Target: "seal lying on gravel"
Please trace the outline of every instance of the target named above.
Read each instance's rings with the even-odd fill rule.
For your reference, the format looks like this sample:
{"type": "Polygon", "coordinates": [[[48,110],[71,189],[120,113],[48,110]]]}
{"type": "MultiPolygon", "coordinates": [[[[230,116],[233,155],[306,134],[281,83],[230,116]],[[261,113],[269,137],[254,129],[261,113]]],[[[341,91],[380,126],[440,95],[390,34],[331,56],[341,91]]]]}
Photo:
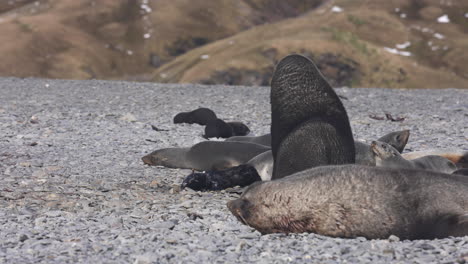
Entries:
{"type": "Polygon", "coordinates": [[[226,139],[225,141],[246,142],[258,144],[264,145],[270,147],[271,147],[271,134],[270,133],[260,136],[234,136],[226,139]]]}
{"type": "Polygon", "coordinates": [[[308,169],[278,180],[255,183],[248,187],[239,199],[228,202],[228,208],[239,220],[264,234],[279,232],[291,233],[310,232],[335,237],[352,238],[362,236],[371,239],[382,239],[395,235],[403,239],[429,239],[468,235],[468,177],[420,170],[383,168],[353,165],[343,165],[341,166],[326,166],[308,169]]]}
{"type": "MultiPolygon", "coordinates": [[[[271,180],[273,168],[273,157],[271,151],[267,151],[253,158],[246,163],[238,166],[219,171],[193,172],[185,178],[180,188],[190,188],[194,190],[220,190],[236,186],[246,186],[256,181],[263,180],[271,180]]],[[[376,157],[370,145],[361,142],[355,141],[356,157],[356,164],[372,166],[376,165],[375,161],[376,157]]],[[[392,132],[378,139],[386,141],[392,146],[395,146],[403,150],[407,142],[409,134],[409,130],[392,132]]],[[[270,134],[258,137],[237,137],[243,142],[265,142],[270,139],[270,134]]]]}
{"type": "Polygon", "coordinates": [[[193,169],[201,171],[208,170],[220,170],[243,164],[259,154],[271,149],[265,146],[251,143],[237,142],[211,141],[205,141],[194,145],[189,148],[169,148],[157,150],[143,157],[142,160],[145,164],[157,166],[163,166],[171,168],[193,169]]]}
{"type": "Polygon", "coordinates": [[[432,149],[434,150],[426,150],[406,153],[402,154],[403,158],[407,159],[408,160],[412,160],[425,156],[434,155],[441,156],[450,160],[458,166],[456,167],[463,168],[468,168],[468,151],[466,150],[443,149],[436,150],[432,149]]]}
{"type": "Polygon", "coordinates": [[[205,129],[205,133],[202,137],[209,138],[229,138],[233,136],[244,136],[250,133],[250,129],[246,125],[241,122],[226,122],[220,119],[215,120],[211,121],[206,125],[205,129]]]}
{"type": "Polygon", "coordinates": [[[401,154],[394,148],[388,144],[383,142],[373,141],[371,147],[375,155],[376,165],[381,167],[400,168],[411,168],[423,170],[429,170],[441,172],[449,174],[457,170],[457,166],[451,161],[441,156],[432,155],[426,156],[411,160],[407,160],[401,156],[401,154]]]}
{"type": "Polygon", "coordinates": [[[277,65],[271,81],[271,104],[272,114],[271,133],[272,151],[274,162],[272,179],[277,179],[308,168],[323,165],[355,163],[355,152],[353,136],[346,111],[338,96],[313,63],[308,59],[299,55],[289,55],[281,60],[277,65]],[[309,155],[305,153],[312,153],[315,155],[309,155]]]}
{"type": "Polygon", "coordinates": [[[183,112],[179,113],[174,117],[173,122],[176,124],[180,123],[184,123],[193,124],[194,123],[202,125],[206,125],[211,121],[218,119],[216,115],[211,109],[207,108],[199,108],[190,112],[183,112]]]}

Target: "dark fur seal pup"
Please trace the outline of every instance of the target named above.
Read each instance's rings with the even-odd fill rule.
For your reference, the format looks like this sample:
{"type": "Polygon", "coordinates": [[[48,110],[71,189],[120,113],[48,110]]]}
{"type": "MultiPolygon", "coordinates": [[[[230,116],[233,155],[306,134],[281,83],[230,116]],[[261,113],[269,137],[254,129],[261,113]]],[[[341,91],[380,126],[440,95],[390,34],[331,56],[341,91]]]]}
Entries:
{"type": "Polygon", "coordinates": [[[248,161],[259,154],[271,149],[265,146],[251,143],[237,142],[211,141],[205,141],[194,145],[189,148],[169,148],[157,150],[143,157],[142,159],[145,164],[157,166],[163,166],[171,168],[193,169],[198,171],[213,170],[221,170],[246,163],[248,161]]]}
{"type": "Polygon", "coordinates": [[[387,143],[394,147],[398,152],[402,153],[408,141],[410,134],[410,130],[404,130],[400,131],[397,131],[389,133],[385,135],[378,139],[376,140],[378,141],[387,143]]]}
{"type": "Polygon", "coordinates": [[[216,114],[210,109],[206,108],[199,108],[190,112],[183,112],[179,113],[174,117],[173,122],[176,124],[180,123],[184,123],[193,124],[194,123],[202,125],[206,125],[211,121],[216,120],[217,118],[216,114]]]}
{"type": "Polygon", "coordinates": [[[209,138],[228,138],[234,136],[244,136],[250,133],[250,129],[244,124],[240,122],[226,122],[220,119],[215,120],[211,121],[206,125],[205,129],[205,133],[202,137],[209,138]]]}
{"type": "Polygon", "coordinates": [[[277,179],[308,168],[324,165],[355,163],[355,152],[353,136],[346,111],[338,96],[319,71],[312,61],[300,55],[289,55],[281,60],[276,67],[271,83],[271,97],[272,121],[271,125],[272,151],[274,160],[273,179],[277,179]]]}
{"type": "Polygon", "coordinates": [[[402,239],[429,239],[468,235],[468,177],[419,170],[382,168],[356,165],[342,165],[340,166],[324,166],[305,170],[278,180],[263,182],[257,182],[248,187],[239,199],[228,202],[228,208],[239,220],[264,234],[277,232],[292,233],[310,232],[333,237],[352,238],[361,236],[370,239],[384,239],[394,234],[402,239]]]}
{"type": "Polygon", "coordinates": [[[394,148],[388,144],[383,142],[373,141],[371,147],[375,155],[376,165],[380,167],[401,168],[411,168],[425,170],[429,170],[441,172],[449,174],[453,172],[457,169],[456,165],[451,161],[443,157],[434,155],[425,156],[412,160],[407,160],[401,156],[401,154],[394,148]]]}

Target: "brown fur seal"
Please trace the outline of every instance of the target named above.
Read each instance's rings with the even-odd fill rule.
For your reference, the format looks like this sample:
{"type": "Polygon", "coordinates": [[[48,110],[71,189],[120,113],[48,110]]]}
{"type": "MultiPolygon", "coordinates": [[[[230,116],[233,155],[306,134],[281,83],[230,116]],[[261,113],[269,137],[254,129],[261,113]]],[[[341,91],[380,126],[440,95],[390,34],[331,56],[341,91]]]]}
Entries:
{"type": "Polygon", "coordinates": [[[429,239],[468,235],[468,177],[444,174],[435,172],[409,169],[396,169],[351,165],[341,166],[324,166],[305,170],[281,179],[264,182],[257,182],[248,187],[239,199],[228,202],[228,208],[239,220],[264,234],[280,232],[291,233],[311,232],[334,237],[353,238],[361,236],[371,239],[384,239],[393,234],[403,239],[429,239]]]}
{"type": "Polygon", "coordinates": [[[174,117],[173,122],[176,124],[180,123],[184,123],[193,124],[194,123],[202,125],[207,125],[209,122],[217,119],[216,115],[211,109],[207,108],[199,108],[190,112],[183,112],[179,113],[174,117]]]}
{"type": "Polygon", "coordinates": [[[272,121],[271,125],[272,151],[274,162],[273,179],[277,179],[305,169],[321,165],[355,163],[355,152],[353,136],[346,111],[339,98],[311,60],[299,55],[289,55],[281,60],[276,67],[271,83],[271,99],[272,121]],[[308,153],[315,153],[309,156],[308,153]]]}
{"type": "Polygon", "coordinates": [[[401,154],[394,148],[388,144],[381,142],[375,141],[371,143],[371,147],[375,155],[376,165],[381,167],[400,168],[411,168],[425,170],[429,170],[441,172],[449,174],[453,172],[457,169],[456,165],[451,161],[441,156],[432,155],[426,156],[411,160],[407,160],[401,156],[401,154]]]}
{"type": "Polygon", "coordinates": [[[169,148],[157,150],[143,157],[142,159],[145,164],[173,168],[192,169],[201,171],[210,170],[220,170],[243,164],[259,154],[271,149],[265,146],[251,143],[237,142],[211,141],[203,141],[189,148],[169,148]]]}

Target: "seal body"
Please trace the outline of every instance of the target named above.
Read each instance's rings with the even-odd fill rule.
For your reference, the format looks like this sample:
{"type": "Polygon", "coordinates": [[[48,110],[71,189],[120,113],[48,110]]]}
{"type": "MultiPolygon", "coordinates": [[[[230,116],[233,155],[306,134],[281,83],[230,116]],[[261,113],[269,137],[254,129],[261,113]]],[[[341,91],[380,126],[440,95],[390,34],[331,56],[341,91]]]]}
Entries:
{"type": "Polygon", "coordinates": [[[247,142],[264,145],[270,147],[271,147],[271,134],[270,133],[260,136],[234,136],[227,139],[225,140],[227,141],[246,142],[247,142]]]}
{"type": "Polygon", "coordinates": [[[371,239],[382,239],[395,235],[403,239],[429,239],[468,235],[468,177],[444,174],[435,172],[409,169],[396,169],[351,165],[323,166],[302,171],[284,178],[265,182],[257,182],[249,186],[239,199],[228,202],[228,208],[239,220],[264,234],[280,232],[289,233],[311,232],[334,237],[352,238],[361,236],[371,239]]]}
{"type": "Polygon", "coordinates": [[[250,129],[246,125],[241,122],[226,122],[220,119],[216,119],[209,122],[205,127],[205,133],[203,136],[206,138],[229,138],[233,136],[244,136],[250,133],[250,129]]]}
{"type": "Polygon", "coordinates": [[[315,65],[308,59],[299,55],[290,55],[281,60],[276,67],[271,84],[271,100],[272,122],[271,126],[272,150],[274,162],[273,179],[277,179],[305,169],[321,165],[355,163],[355,153],[353,137],[347,114],[339,98],[321,74],[315,65]]]}
{"type": "Polygon", "coordinates": [[[207,125],[209,122],[217,119],[216,115],[211,109],[207,108],[199,108],[190,112],[183,112],[179,113],[174,117],[173,122],[176,124],[180,123],[184,123],[193,124],[194,123],[202,125],[207,125]]]}
{"type": "Polygon", "coordinates": [[[169,148],[157,150],[143,157],[142,159],[145,164],[173,168],[192,169],[201,171],[210,170],[221,170],[246,163],[248,161],[259,154],[271,149],[265,146],[251,143],[239,142],[209,141],[203,141],[189,148],[169,148]]]}
{"type": "Polygon", "coordinates": [[[388,144],[383,142],[375,141],[371,143],[371,147],[375,155],[376,164],[377,166],[395,168],[409,168],[425,170],[429,170],[441,172],[446,173],[453,173],[457,168],[455,164],[451,161],[441,156],[433,155],[424,156],[411,160],[407,160],[394,148],[388,144]]]}

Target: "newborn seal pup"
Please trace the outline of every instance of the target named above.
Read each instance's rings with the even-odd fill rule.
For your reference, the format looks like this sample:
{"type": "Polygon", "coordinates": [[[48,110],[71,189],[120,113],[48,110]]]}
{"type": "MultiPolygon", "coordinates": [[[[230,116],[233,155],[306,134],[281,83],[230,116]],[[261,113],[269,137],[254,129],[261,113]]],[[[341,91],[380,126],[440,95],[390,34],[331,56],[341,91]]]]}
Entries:
{"type": "MultiPolygon", "coordinates": [[[[273,168],[273,158],[271,150],[258,155],[250,160],[245,164],[219,171],[207,171],[200,173],[192,173],[186,177],[181,185],[182,189],[187,187],[196,190],[219,190],[236,186],[245,186],[260,180],[271,180],[273,168]]],[[[355,141],[356,156],[355,160],[356,164],[371,166],[376,166],[376,157],[370,145],[361,142],[355,141]]],[[[409,130],[392,132],[378,139],[394,147],[404,148],[407,142],[409,134],[409,130]]],[[[240,142],[266,142],[271,140],[270,134],[257,137],[234,137],[233,142],[240,138],[240,142]]]]}
{"type": "Polygon", "coordinates": [[[441,172],[449,174],[453,172],[457,169],[456,165],[451,161],[443,157],[434,155],[425,156],[412,160],[407,160],[401,156],[401,154],[394,148],[388,144],[383,142],[373,141],[371,147],[375,155],[376,165],[381,167],[400,168],[409,168],[425,170],[429,170],[441,172]]]}
{"type": "Polygon", "coordinates": [[[228,138],[234,136],[244,136],[250,133],[250,129],[246,125],[241,122],[226,122],[220,119],[216,119],[211,121],[206,125],[205,129],[205,133],[202,137],[209,138],[228,138]]]}
{"type": "Polygon", "coordinates": [[[278,180],[255,183],[248,187],[239,199],[228,202],[227,207],[241,222],[254,228],[264,234],[277,232],[292,233],[310,232],[333,237],[352,238],[362,236],[368,239],[384,239],[394,234],[402,239],[429,239],[468,235],[468,177],[427,171],[408,169],[397,169],[352,165],[342,165],[340,166],[324,166],[305,170],[278,180]]]}
{"type": "Polygon", "coordinates": [[[205,108],[199,108],[190,112],[183,112],[179,113],[174,117],[173,122],[176,124],[180,123],[184,123],[193,124],[194,123],[202,125],[207,125],[209,122],[217,119],[216,115],[211,109],[205,108]]]}
{"type": "Polygon", "coordinates": [[[246,163],[248,161],[259,154],[271,149],[265,146],[251,143],[239,142],[209,141],[205,141],[196,144],[189,148],[169,148],[157,150],[143,157],[142,160],[145,164],[157,166],[163,166],[171,168],[193,169],[198,171],[213,170],[221,170],[246,163]]]}
{"type": "Polygon", "coordinates": [[[300,55],[289,55],[279,62],[273,75],[271,83],[271,99],[272,121],[271,125],[272,151],[274,161],[273,174],[273,179],[277,179],[308,168],[324,165],[355,163],[355,152],[353,136],[346,111],[338,96],[319,71],[312,61],[300,55]]]}

